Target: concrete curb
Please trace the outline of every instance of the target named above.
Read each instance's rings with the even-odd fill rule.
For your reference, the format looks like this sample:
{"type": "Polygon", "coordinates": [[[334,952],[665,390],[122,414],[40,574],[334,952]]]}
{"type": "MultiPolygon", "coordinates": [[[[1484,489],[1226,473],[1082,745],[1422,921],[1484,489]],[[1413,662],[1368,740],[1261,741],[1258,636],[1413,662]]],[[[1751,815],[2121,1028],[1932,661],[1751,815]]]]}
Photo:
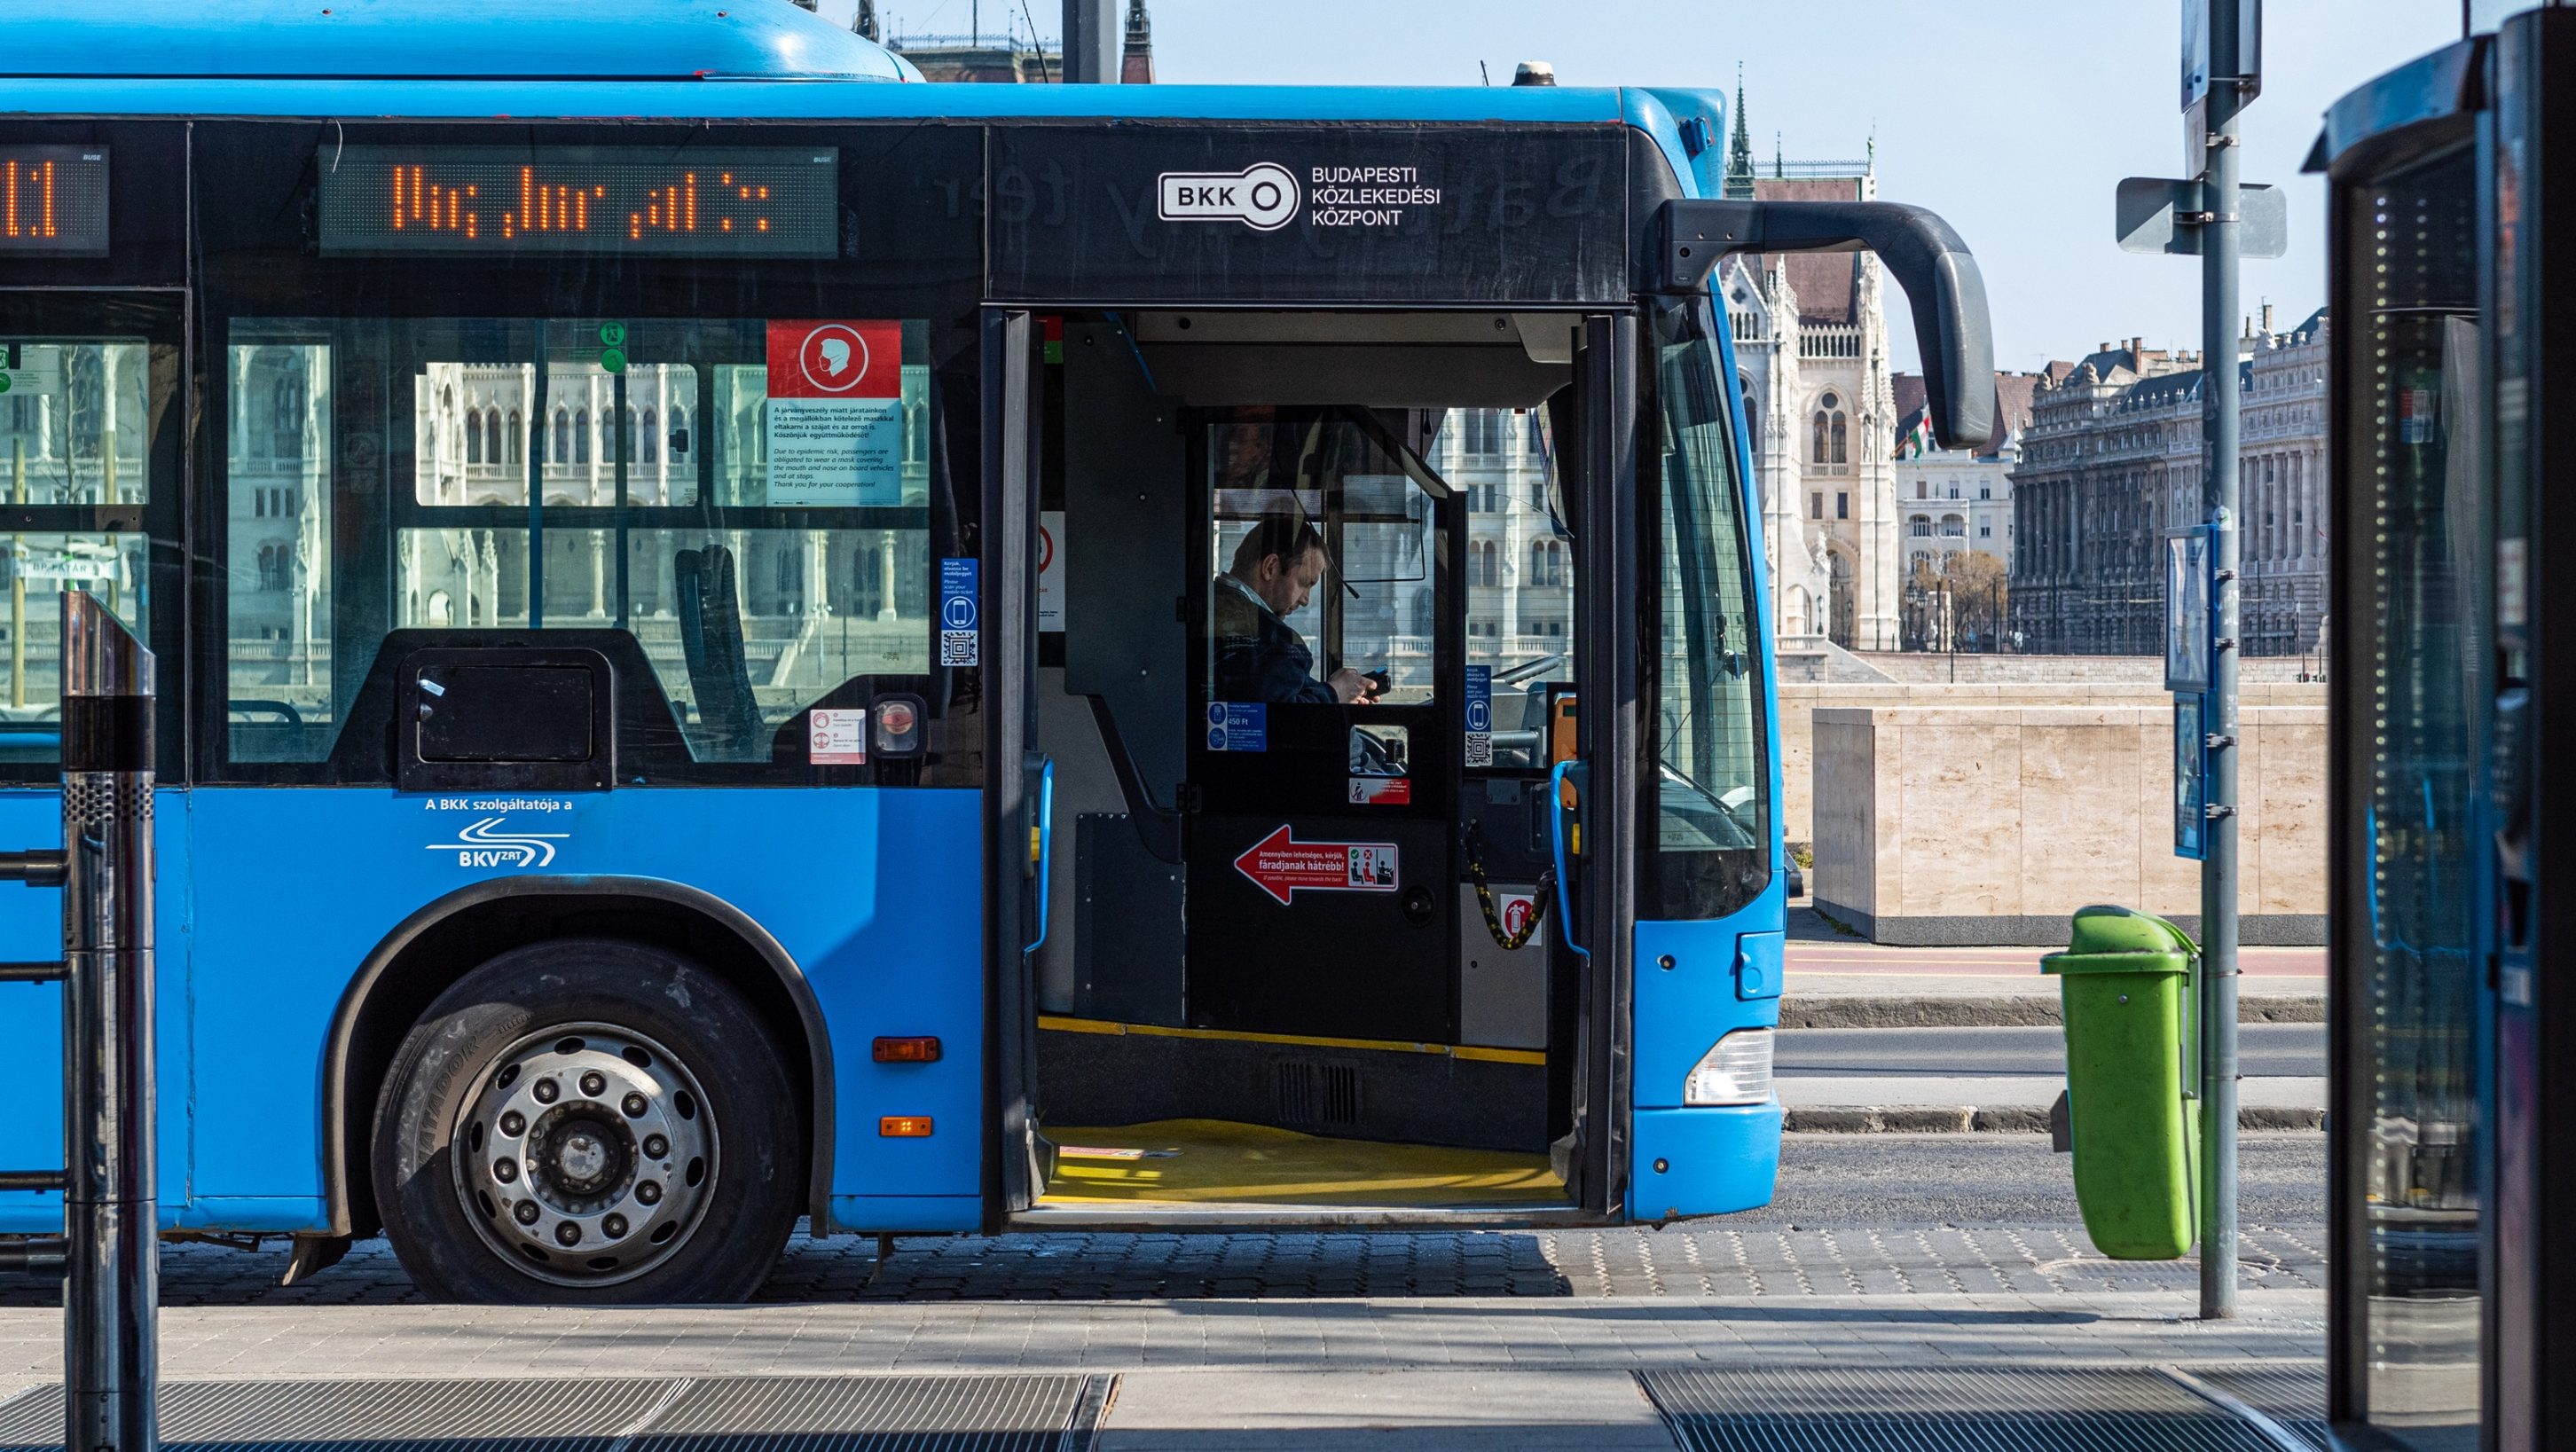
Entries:
{"type": "MultiPolygon", "coordinates": [[[[1800,999],[1793,988],[1783,1000],[1780,1028],[1795,1029],[2056,1026],[2062,1023],[2061,1002],[2056,994],[1833,996],[1800,999]]],[[[2259,1024],[2313,1024],[2326,1022],[2326,999],[2321,995],[2259,995],[2240,998],[2240,1022],[2259,1024]]]]}
{"type": "MultiPolygon", "coordinates": [[[[1812,1134],[1900,1133],[2048,1133],[2050,1112],[2047,1106],[1814,1106],[1787,1108],[1784,1117],[1784,1132],[1812,1134]]],[[[2271,1106],[2239,1106],[2239,1127],[2247,1131],[2321,1130],[2325,1124],[2324,1109],[2271,1106]]]]}

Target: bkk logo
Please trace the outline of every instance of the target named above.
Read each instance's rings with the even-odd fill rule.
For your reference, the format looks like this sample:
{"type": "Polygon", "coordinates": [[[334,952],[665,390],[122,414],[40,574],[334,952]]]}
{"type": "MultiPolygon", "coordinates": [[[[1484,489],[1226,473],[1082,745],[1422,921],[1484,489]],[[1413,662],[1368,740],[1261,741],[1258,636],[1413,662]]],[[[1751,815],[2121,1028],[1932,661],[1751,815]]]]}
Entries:
{"type": "Polygon", "coordinates": [[[455,853],[459,867],[542,867],[551,864],[556,854],[555,842],[568,839],[569,833],[508,832],[500,830],[506,819],[496,816],[477,820],[458,832],[454,841],[427,844],[427,850],[455,853]]]}
{"type": "Polygon", "coordinates": [[[1159,215],[1162,221],[1237,221],[1259,231],[1275,231],[1296,218],[1301,196],[1295,176],[1283,166],[1266,162],[1253,165],[1238,173],[1166,173],[1159,175],[1159,215]]]}

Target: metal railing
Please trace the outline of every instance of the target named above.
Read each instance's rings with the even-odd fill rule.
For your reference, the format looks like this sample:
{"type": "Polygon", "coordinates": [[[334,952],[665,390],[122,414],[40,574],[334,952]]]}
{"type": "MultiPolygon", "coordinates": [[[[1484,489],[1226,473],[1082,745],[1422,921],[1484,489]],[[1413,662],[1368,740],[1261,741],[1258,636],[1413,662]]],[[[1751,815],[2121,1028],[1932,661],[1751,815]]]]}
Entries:
{"type": "Polygon", "coordinates": [[[0,853],[0,879],[62,889],[62,959],[0,964],[0,982],[63,983],[64,1168],[0,1172],[0,1190],[63,1192],[65,1235],[0,1247],[0,1268],[60,1272],[64,1278],[66,1442],[81,1452],[151,1452],[156,1443],[158,1257],[153,1075],[154,657],[104,606],[84,592],[62,594],[62,848],[0,853]]]}

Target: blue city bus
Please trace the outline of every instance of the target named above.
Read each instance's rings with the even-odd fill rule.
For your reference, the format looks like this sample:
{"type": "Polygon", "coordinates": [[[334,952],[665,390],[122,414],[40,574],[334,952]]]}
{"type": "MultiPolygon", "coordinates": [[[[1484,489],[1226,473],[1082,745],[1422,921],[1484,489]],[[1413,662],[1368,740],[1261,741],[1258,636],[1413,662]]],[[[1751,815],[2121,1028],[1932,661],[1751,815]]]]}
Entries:
{"type": "MultiPolygon", "coordinates": [[[[1770,1078],[1786,901],[1769,633],[1740,383],[1707,283],[1724,252],[1876,246],[1914,300],[1945,438],[1984,437],[1985,317],[1972,263],[1938,220],[1900,208],[1715,201],[1722,99],[1696,90],[950,87],[782,2],[622,4],[135,4],[0,12],[0,495],[10,516],[0,837],[35,846],[56,831],[58,592],[98,596],[158,654],[159,1206],[168,1231],[293,1239],[292,1280],[381,1230],[425,1291],[462,1300],[665,1302],[749,1297],[792,1231],[900,1235],[1063,1227],[1605,1223],[1730,1212],[1770,1199],[1782,1125],[1770,1078]]],[[[36,1169],[62,1152],[57,990],[0,986],[0,1163],[36,1169]]],[[[52,957],[59,905],[43,890],[0,897],[0,956],[52,957]]],[[[56,1196],[8,1193],[0,1233],[56,1231],[56,1196]]]]}

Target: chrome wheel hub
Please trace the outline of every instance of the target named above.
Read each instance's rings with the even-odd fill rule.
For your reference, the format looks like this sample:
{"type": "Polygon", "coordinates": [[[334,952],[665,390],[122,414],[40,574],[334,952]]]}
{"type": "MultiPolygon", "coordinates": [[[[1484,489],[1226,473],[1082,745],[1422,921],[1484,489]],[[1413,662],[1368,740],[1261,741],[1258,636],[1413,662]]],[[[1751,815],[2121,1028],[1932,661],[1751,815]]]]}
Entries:
{"type": "Polygon", "coordinates": [[[674,1254],[698,1227],[716,1180],[718,1144],[713,1114],[694,1076],[660,1045],[630,1031],[601,1024],[557,1026],[514,1044],[487,1065],[453,1135],[458,1189],[466,1212],[490,1247],[541,1280],[560,1285],[603,1285],[633,1279],[674,1254]]]}

